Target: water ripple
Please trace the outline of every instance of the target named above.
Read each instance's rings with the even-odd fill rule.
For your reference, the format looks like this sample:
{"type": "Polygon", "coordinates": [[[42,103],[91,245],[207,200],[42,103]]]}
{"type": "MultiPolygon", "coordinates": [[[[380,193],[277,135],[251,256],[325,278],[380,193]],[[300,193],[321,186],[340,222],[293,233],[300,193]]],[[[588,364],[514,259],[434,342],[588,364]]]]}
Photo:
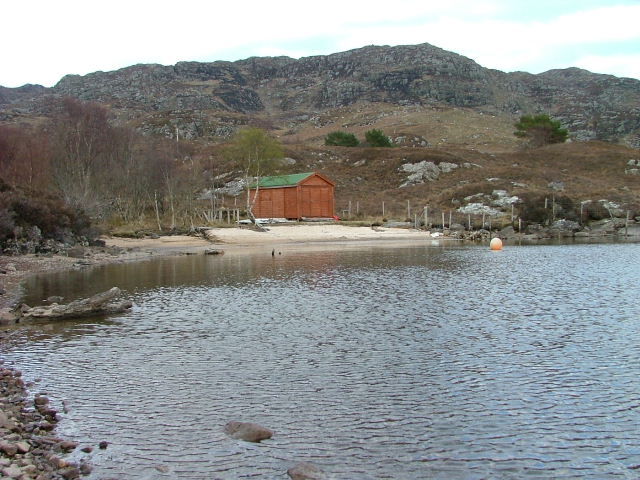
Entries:
{"type": "MultiPolygon", "coordinates": [[[[95,468],[90,478],[181,478],[190,479],[285,478],[287,468],[297,461],[312,461],[340,479],[409,479],[552,478],[583,479],[636,478],[640,455],[639,407],[640,403],[640,289],[637,279],[638,244],[511,247],[497,253],[484,248],[403,248],[288,255],[277,258],[182,258],[95,272],[94,277],[68,280],[74,286],[93,282],[96,287],[121,278],[136,307],[130,315],[107,319],[19,329],[2,348],[2,354],[19,364],[27,378],[43,378],[38,387],[70,407],[60,424],[60,432],[85,445],[108,439],[110,448],[90,454],[95,468]],[[231,440],[221,432],[225,422],[235,419],[257,421],[277,431],[272,440],[256,445],[231,440]]],[[[41,295],[57,293],[50,278],[32,287],[41,295]]]]}

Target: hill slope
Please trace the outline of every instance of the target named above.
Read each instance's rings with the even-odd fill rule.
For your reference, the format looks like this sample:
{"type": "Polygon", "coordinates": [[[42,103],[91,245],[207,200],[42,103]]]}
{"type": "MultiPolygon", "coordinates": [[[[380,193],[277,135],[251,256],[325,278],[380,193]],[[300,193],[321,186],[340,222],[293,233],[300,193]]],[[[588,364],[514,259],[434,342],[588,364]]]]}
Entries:
{"type": "Polygon", "coordinates": [[[511,124],[519,115],[542,112],[561,120],[575,138],[581,140],[600,139],[640,147],[640,81],[597,74],[573,68],[534,75],[520,72],[506,73],[482,67],[472,60],[427,44],[394,47],[371,46],[330,55],[307,57],[298,60],[286,57],[254,58],[233,62],[180,62],[173,66],[137,65],[110,72],[96,72],[85,76],[67,75],[52,89],[34,86],[0,90],[0,121],[17,122],[48,113],[48,96],[67,96],[109,104],[122,121],[130,122],[145,132],[170,136],[178,128],[185,138],[219,141],[225,139],[240,125],[252,124],[264,126],[290,137],[318,141],[323,136],[310,134],[320,127],[342,127],[342,116],[369,125],[385,124],[380,120],[388,115],[405,116],[411,133],[420,134],[433,144],[447,137],[451,143],[483,144],[488,139],[459,142],[458,138],[467,135],[465,122],[458,128],[440,128],[446,120],[432,113],[455,111],[474,117],[480,129],[494,130],[500,124],[494,144],[504,140],[510,145],[511,124]]]}
{"type": "MultiPolygon", "coordinates": [[[[539,74],[509,73],[486,69],[470,59],[428,44],[395,47],[373,46],[330,55],[301,58],[254,58],[233,62],[180,62],[173,66],[137,65],[115,71],[66,76],[53,88],[29,85],[14,89],[0,88],[0,124],[36,124],[55,114],[55,100],[68,96],[109,105],[114,122],[134,127],[150,138],[179,136],[198,172],[183,181],[190,206],[197,191],[242,177],[239,166],[225,161],[221,146],[240,126],[251,125],[268,129],[284,143],[288,160],[279,168],[282,173],[319,170],[337,182],[336,207],[339,212],[351,210],[351,214],[381,216],[384,201],[386,216],[404,217],[429,205],[435,212],[454,210],[478,203],[510,211],[509,197],[518,196],[537,206],[547,198],[566,197],[574,203],[567,215],[575,217],[581,202],[591,201],[593,217],[611,214],[601,209],[614,204],[640,215],[640,155],[635,148],[640,147],[640,81],[597,74],[573,68],[539,74]],[[513,133],[513,125],[520,115],[543,112],[561,120],[571,133],[572,143],[530,150],[513,133]],[[396,148],[389,149],[324,147],[324,135],[334,130],[346,130],[363,139],[365,131],[378,127],[393,138],[396,148]]],[[[157,142],[165,158],[176,157],[177,150],[157,142]]],[[[183,158],[173,158],[176,165],[184,167],[183,158]]],[[[160,156],[153,152],[150,165],[160,156]]]]}

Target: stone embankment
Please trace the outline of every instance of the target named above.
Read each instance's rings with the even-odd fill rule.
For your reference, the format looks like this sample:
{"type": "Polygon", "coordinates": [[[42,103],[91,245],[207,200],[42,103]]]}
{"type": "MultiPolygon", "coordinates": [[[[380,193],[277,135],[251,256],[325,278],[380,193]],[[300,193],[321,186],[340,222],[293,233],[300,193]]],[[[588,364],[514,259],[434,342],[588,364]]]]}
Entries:
{"type": "MultiPolygon", "coordinates": [[[[34,399],[30,400],[20,371],[6,367],[0,358],[0,479],[37,480],[72,479],[91,473],[90,464],[83,462],[76,464],[64,459],[65,454],[75,450],[77,446],[76,442],[66,441],[55,436],[54,432],[58,419],[57,411],[50,406],[48,397],[37,394],[34,399]]],[[[85,447],[83,451],[90,451],[91,447],[85,447]]]]}

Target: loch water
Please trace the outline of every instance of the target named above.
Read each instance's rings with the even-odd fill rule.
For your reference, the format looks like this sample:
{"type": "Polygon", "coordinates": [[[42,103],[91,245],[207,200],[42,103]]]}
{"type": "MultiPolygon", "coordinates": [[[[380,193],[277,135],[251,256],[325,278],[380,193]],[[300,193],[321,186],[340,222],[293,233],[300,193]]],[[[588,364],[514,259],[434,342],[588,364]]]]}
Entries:
{"type": "Polygon", "coordinates": [[[95,468],[88,479],[287,479],[286,470],[299,461],[311,461],[335,479],[627,479],[640,477],[640,243],[509,246],[496,253],[485,246],[332,246],[250,255],[182,256],[37,277],[27,283],[27,304],[54,294],[73,300],[118,285],[134,303],[133,311],[125,315],[16,327],[0,348],[3,357],[20,368],[27,380],[37,380],[34,392],[46,392],[62,413],[57,433],[87,446],[109,441],[108,449],[70,455],[72,459],[87,458],[95,468]],[[256,445],[228,438],[222,429],[230,420],[253,421],[275,430],[273,438],[256,445]]]}

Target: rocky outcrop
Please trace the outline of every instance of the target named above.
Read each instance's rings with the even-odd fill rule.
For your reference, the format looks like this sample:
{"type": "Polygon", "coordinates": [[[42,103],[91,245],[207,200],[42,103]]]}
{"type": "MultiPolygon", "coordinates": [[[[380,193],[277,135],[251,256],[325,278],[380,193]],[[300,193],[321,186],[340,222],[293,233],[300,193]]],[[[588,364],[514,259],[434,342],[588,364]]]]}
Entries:
{"type": "Polygon", "coordinates": [[[58,320],[98,315],[119,313],[127,311],[132,307],[132,303],[128,300],[122,301],[114,301],[122,293],[118,287],[114,287],[109,290],[95,295],[89,298],[77,300],[65,305],[60,305],[54,302],[50,305],[35,307],[21,306],[17,312],[17,320],[58,320]]]}
{"type": "Polygon", "coordinates": [[[46,113],[49,107],[48,96],[72,96],[80,99],[107,103],[120,112],[122,118],[143,117],[140,127],[145,132],[171,134],[176,126],[189,131],[191,137],[229,136],[224,127],[248,121],[233,116],[221,117],[216,115],[226,112],[250,116],[257,113],[266,114],[275,121],[295,121],[300,118],[316,116],[318,112],[359,102],[388,102],[396,104],[471,108],[483,112],[516,117],[525,113],[548,113],[561,121],[576,139],[622,140],[633,146],[640,146],[640,80],[596,74],[575,68],[550,71],[536,75],[521,72],[507,73],[484,68],[469,58],[426,44],[405,46],[371,46],[334,54],[301,58],[273,57],[254,58],[233,62],[180,62],[173,66],[153,65],[136,65],[110,72],[96,72],[84,76],[66,75],[55,87],[26,86],[19,89],[0,88],[0,117],[10,120],[15,116],[46,113]],[[169,122],[168,131],[158,130],[157,117],[160,112],[164,122],[169,122]]]}
{"type": "Polygon", "coordinates": [[[470,168],[476,166],[466,162],[461,165],[449,162],[441,162],[437,164],[431,161],[424,160],[417,163],[405,163],[400,166],[400,171],[409,173],[406,179],[400,186],[400,188],[423,183],[427,181],[431,182],[435,181],[439,178],[440,174],[452,172],[461,167],[466,168],[470,168]]]}
{"type": "Polygon", "coordinates": [[[630,160],[629,160],[627,164],[627,168],[625,170],[625,174],[630,175],[640,175],[640,160],[632,159],[630,160]]]}

